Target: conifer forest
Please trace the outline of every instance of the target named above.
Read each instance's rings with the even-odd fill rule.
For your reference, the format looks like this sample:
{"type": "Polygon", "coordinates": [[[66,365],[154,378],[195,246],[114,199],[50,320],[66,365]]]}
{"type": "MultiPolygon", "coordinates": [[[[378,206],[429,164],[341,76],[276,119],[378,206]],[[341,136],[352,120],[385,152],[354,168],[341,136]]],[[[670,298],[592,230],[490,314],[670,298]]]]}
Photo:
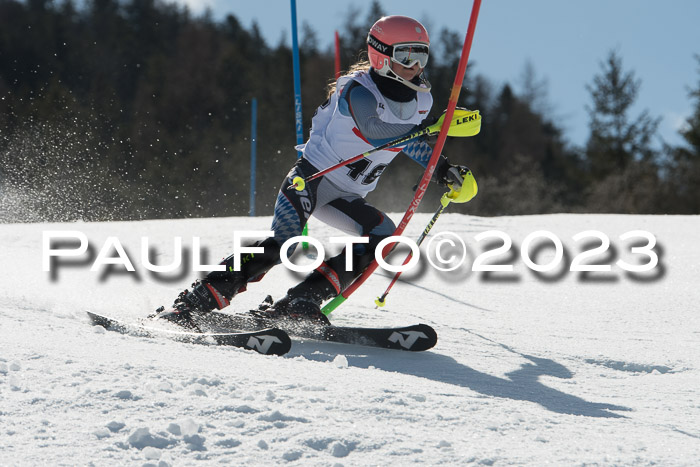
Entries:
{"type": "MultiPolygon", "coordinates": [[[[251,101],[258,100],[256,214],[271,215],[279,185],[296,158],[291,46],[286,43],[267,44],[255,25],[246,30],[233,13],[218,21],[209,14],[194,15],[182,6],[153,0],[29,1],[0,0],[0,222],[98,221],[247,215],[250,208],[251,101]]],[[[469,203],[449,207],[452,212],[484,216],[558,213],[700,214],[700,56],[696,56],[699,73],[687,84],[694,111],[681,131],[683,145],[657,144],[658,121],[651,110],[631,112],[642,81],[625,63],[624,56],[612,49],[589,74],[588,138],[583,146],[572,145],[554,117],[539,103],[546,90],[537,80],[536,63],[525,70],[525,92],[468,68],[458,106],[480,110],[483,120],[478,137],[448,139],[444,152],[452,162],[469,166],[479,183],[479,195],[469,203]]],[[[302,97],[305,136],[309,131],[314,110],[326,99],[327,87],[334,77],[334,49],[329,37],[321,40],[309,23],[300,26],[302,97]]],[[[431,41],[441,48],[427,68],[435,102],[430,118],[437,118],[446,107],[461,48],[464,33],[445,30],[431,32],[431,41]]],[[[423,169],[406,157],[397,158],[368,199],[380,209],[390,212],[404,212],[423,169]]],[[[340,33],[342,69],[346,70],[366,53],[365,38],[371,24],[385,12],[376,0],[360,15],[350,15],[340,33]]],[[[419,210],[434,212],[443,188],[433,184],[419,210]]]]}

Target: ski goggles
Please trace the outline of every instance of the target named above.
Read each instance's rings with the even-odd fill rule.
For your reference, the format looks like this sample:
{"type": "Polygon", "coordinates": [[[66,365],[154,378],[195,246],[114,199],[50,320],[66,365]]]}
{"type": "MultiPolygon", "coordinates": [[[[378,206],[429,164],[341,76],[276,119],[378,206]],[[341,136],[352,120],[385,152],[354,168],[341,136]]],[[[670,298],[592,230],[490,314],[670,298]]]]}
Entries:
{"type": "Polygon", "coordinates": [[[416,43],[418,44],[400,44],[394,45],[391,57],[393,61],[407,68],[411,68],[418,62],[421,68],[425,68],[427,64],[429,56],[429,47],[424,44],[416,43]]]}
{"type": "Polygon", "coordinates": [[[380,41],[370,33],[367,40],[367,44],[382,54],[389,56],[393,62],[397,63],[407,68],[414,66],[418,62],[423,69],[427,65],[429,53],[429,47],[423,43],[402,43],[391,46],[380,41]]]}

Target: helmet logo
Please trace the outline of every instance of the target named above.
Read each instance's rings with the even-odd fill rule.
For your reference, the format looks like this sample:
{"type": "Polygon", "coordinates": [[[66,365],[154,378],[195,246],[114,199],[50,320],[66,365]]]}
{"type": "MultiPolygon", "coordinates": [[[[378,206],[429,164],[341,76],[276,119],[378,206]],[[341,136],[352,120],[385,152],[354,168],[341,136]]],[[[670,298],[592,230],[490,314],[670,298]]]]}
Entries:
{"type": "Polygon", "coordinates": [[[416,26],[415,29],[416,32],[420,34],[421,33],[423,32],[420,27],[416,26]]]}
{"type": "Polygon", "coordinates": [[[370,46],[381,52],[386,52],[388,48],[389,47],[376,40],[371,34],[368,38],[368,42],[370,46]]]}

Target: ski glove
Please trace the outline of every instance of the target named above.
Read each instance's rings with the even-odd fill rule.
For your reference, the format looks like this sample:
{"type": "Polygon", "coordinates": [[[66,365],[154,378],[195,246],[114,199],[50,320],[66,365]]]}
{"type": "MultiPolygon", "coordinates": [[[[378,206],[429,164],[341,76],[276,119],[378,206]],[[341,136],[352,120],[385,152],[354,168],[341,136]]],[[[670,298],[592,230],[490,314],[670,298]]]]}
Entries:
{"type": "Polygon", "coordinates": [[[433,175],[433,180],[444,186],[451,186],[452,190],[456,191],[460,191],[464,180],[464,174],[470,170],[466,166],[450,164],[445,156],[441,155],[433,175]]]}

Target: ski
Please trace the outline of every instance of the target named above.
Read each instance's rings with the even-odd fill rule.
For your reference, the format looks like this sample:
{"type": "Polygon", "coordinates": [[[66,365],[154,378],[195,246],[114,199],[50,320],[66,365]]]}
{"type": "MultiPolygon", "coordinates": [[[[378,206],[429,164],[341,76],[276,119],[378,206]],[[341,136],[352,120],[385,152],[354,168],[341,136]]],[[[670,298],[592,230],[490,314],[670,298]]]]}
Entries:
{"type": "Polygon", "coordinates": [[[87,313],[93,324],[101,326],[108,330],[139,337],[146,337],[153,338],[157,337],[168,338],[176,341],[196,344],[232,346],[252,350],[265,355],[283,355],[291,349],[291,339],[285,331],[278,328],[272,327],[238,331],[228,331],[199,333],[185,330],[176,330],[162,329],[141,324],[131,324],[112,318],[88,311],[87,313]]]}
{"type": "Polygon", "coordinates": [[[435,346],[437,342],[437,334],[431,326],[424,324],[419,324],[401,327],[377,328],[318,325],[301,321],[277,320],[267,320],[256,318],[243,314],[231,314],[214,311],[213,312],[198,316],[198,325],[207,327],[211,326],[220,329],[248,331],[273,326],[284,330],[291,336],[297,338],[330,342],[409,351],[425,351],[435,346]]]}

